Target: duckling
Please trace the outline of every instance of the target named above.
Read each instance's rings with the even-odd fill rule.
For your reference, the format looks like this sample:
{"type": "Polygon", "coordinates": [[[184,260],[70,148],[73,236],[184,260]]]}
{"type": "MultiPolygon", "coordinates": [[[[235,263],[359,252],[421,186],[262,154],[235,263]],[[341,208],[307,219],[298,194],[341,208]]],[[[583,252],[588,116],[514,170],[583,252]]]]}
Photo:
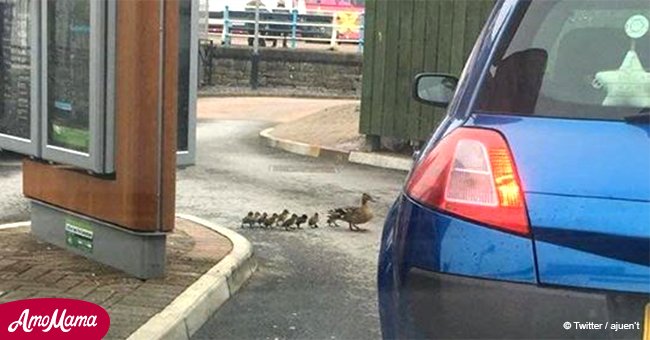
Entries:
{"type": "Polygon", "coordinates": [[[301,226],[301,224],[303,224],[307,222],[309,217],[305,214],[302,214],[296,221],[296,225],[298,229],[302,229],[301,226]]]}
{"type": "Polygon", "coordinates": [[[339,227],[339,225],[335,222],[341,218],[338,213],[331,211],[328,212],[328,217],[326,222],[329,227],[339,227]]]}
{"type": "Polygon", "coordinates": [[[308,220],[308,224],[312,229],[317,228],[319,228],[318,224],[319,220],[319,215],[320,214],[316,213],[308,220]]]}
{"type": "Polygon", "coordinates": [[[251,227],[253,227],[257,226],[257,222],[260,216],[261,216],[260,212],[255,212],[252,219],[251,227]]]}
{"type": "Polygon", "coordinates": [[[280,214],[277,219],[276,224],[276,226],[282,225],[285,221],[289,215],[289,211],[286,209],[284,209],[280,214]]]}
{"type": "Polygon", "coordinates": [[[290,229],[294,229],[292,227],[295,223],[298,218],[299,217],[295,214],[291,214],[293,215],[288,219],[282,223],[282,227],[284,227],[286,231],[289,231],[290,229]]]}
{"type": "Polygon", "coordinates": [[[278,217],[278,215],[277,213],[273,213],[271,217],[269,217],[263,222],[264,224],[265,229],[267,229],[272,228],[278,217]]]}
{"type": "Polygon", "coordinates": [[[369,222],[374,216],[368,202],[375,202],[374,198],[363,192],[360,207],[349,207],[333,209],[329,211],[329,219],[337,220],[348,222],[351,231],[362,231],[363,229],[359,228],[357,224],[363,224],[369,222]]]}
{"type": "Polygon", "coordinates": [[[268,215],[266,212],[263,212],[260,217],[256,220],[256,225],[257,223],[258,227],[263,227],[264,221],[267,219],[268,215]]]}
{"type": "Polygon", "coordinates": [[[243,228],[246,226],[251,227],[253,222],[254,222],[253,218],[254,214],[251,210],[242,220],[241,226],[239,227],[243,228]]]}

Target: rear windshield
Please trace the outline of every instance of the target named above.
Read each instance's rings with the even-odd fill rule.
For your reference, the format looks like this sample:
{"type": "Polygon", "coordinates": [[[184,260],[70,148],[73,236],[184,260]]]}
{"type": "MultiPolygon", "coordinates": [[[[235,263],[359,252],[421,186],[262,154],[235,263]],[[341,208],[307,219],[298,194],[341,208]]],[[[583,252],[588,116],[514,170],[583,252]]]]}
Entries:
{"type": "Polygon", "coordinates": [[[526,3],[516,15],[509,30],[514,33],[505,38],[495,57],[485,81],[482,85],[478,103],[478,111],[522,115],[533,115],[575,118],[620,120],[627,116],[648,112],[650,105],[650,33],[648,29],[650,17],[650,3],[646,0],[578,1],[559,1],[541,0],[526,3]]]}

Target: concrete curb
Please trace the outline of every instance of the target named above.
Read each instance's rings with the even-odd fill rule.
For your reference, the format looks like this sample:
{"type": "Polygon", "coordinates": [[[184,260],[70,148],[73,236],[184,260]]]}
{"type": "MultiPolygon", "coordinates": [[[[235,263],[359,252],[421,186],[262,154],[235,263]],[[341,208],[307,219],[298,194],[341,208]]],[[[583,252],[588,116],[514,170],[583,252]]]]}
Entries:
{"type": "Polygon", "coordinates": [[[163,310],[151,318],[137,330],[129,336],[128,340],[153,339],[189,339],[209,318],[223,303],[236,293],[257,268],[257,264],[253,256],[253,248],[250,242],[239,234],[227,228],[217,226],[210,222],[193,216],[182,214],[177,214],[178,217],[200,224],[228,238],[233,244],[233,250],[218,263],[182,293],[163,310]]]}
{"type": "Polygon", "coordinates": [[[400,158],[387,155],[372,153],[353,151],[351,152],[324,147],[317,145],[312,145],[300,142],[279,138],[272,135],[273,127],[260,131],[260,136],[269,146],[287,151],[293,153],[313,157],[332,157],[340,159],[344,159],[351,163],[362,164],[377,167],[396,170],[410,171],[412,164],[412,160],[404,158],[400,158]]]}

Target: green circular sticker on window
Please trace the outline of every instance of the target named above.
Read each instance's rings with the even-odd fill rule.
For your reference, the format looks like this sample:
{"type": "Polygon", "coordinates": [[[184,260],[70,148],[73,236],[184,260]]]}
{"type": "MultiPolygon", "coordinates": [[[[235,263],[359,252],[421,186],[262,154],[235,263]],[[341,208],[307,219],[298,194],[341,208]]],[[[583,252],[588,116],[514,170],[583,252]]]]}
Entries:
{"type": "Polygon", "coordinates": [[[641,15],[634,15],[628,20],[625,26],[626,33],[630,38],[637,39],[643,37],[647,33],[650,26],[650,22],[645,16],[641,15]]]}

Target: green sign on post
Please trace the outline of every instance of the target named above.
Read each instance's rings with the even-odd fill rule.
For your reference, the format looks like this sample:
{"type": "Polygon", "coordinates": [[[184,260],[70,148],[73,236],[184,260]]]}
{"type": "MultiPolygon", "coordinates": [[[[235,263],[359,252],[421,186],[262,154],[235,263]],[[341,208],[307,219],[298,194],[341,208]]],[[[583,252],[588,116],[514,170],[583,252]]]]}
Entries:
{"type": "Polygon", "coordinates": [[[65,224],[66,243],[69,247],[80,250],[87,253],[92,253],[93,247],[93,237],[94,235],[91,224],[85,221],[73,218],[67,218],[65,224]]]}

